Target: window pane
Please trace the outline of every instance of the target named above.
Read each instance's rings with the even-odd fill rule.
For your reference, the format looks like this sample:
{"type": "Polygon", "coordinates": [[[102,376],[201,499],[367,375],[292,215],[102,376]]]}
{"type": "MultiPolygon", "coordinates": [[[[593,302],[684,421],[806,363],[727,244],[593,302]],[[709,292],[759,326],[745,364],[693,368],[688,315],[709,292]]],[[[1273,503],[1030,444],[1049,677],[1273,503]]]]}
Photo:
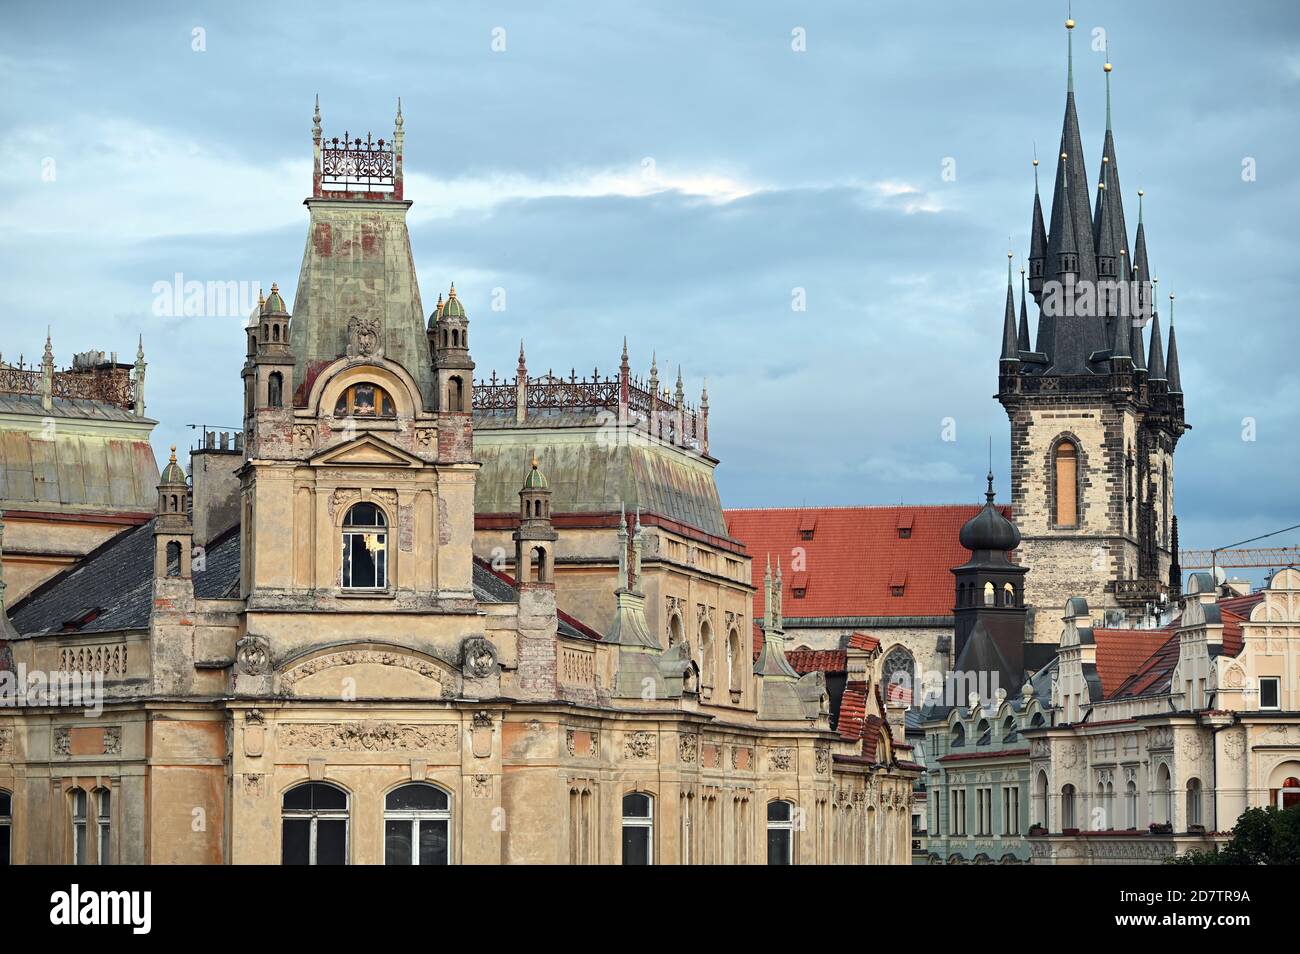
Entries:
{"type": "Polygon", "coordinates": [[[389,794],[386,799],[386,808],[391,811],[403,810],[408,811],[420,810],[435,811],[445,811],[448,807],[448,797],[446,793],[432,785],[422,784],[411,784],[400,787],[389,794]]]}
{"type": "Polygon", "coordinates": [[[100,818],[108,818],[110,815],[110,792],[106,791],[101,791],[98,797],[99,801],[98,812],[100,818]]]}
{"type": "Polygon", "coordinates": [[[419,865],[448,865],[448,822],[444,820],[421,820],[419,824],[419,865]]]}
{"type": "Polygon", "coordinates": [[[345,535],[345,585],[353,587],[376,587],[377,571],[376,563],[368,545],[368,534],[350,533],[345,535]]]}
{"type": "Polygon", "coordinates": [[[650,818],[650,799],[647,795],[636,793],[630,793],[623,798],[623,816],[631,818],[650,818]]]}
{"type": "Polygon", "coordinates": [[[775,801],[768,804],[768,811],[767,815],[768,821],[779,821],[788,822],[791,818],[791,803],[782,801],[775,801]]]}
{"type": "Polygon", "coordinates": [[[373,504],[362,502],[354,505],[349,511],[344,526],[353,527],[381,527],[386,525],[386,520],[382,510],[373,504]]]}
{"type": "Polygon", "coordinates": [[[287,791],[283,797],[283,808],[287,810],[307,810],[311,808],[311,785],[301,785],[287,791]]]}
{"type": "Polygon", "coordinates": [[[111,864],[110,841],[110,827],[106,824],[99,826],[99,837],[98,860],[99,864],[104,865],[111,864]]]}
{"type": "Polygon", "coordinates": [[[650,843],[651,829],[647,827],[635,826],[623,826],[623,839],[622,856],[624,865],[650,865],[650,843]]]}
{"type": "Polygon", "coordinates": [[[385,865],[407,865],[411,864],[412,848],[412,822],[405,820],[388,820],[385,824],[385,865]]]}
{"type": "Polygon", "coordinates": [[[1277,708],[1279,704],[1278,698],[1279,681],[1276,679],[1269,678],[1260,680],[1260,705],[1264,708],[1277,708]]]}
{"type": "Polygon", "coordinates": [[[376,415],[375,396],[375,389],[373,385],[367,384],[358,384],[353,388],[354,400],[354,413],[358,416],[372,416],[376,415]]]}
{"type": "Polygon", "coordinates": [[[346,391],[339,397],[334,410],[334,417],[343,417],[347,416],[347,393],[346,391]]]}
{"type": "Polygon", "coordinates": [[[343,820],[334,820],[318,819],[317,826],[316,861],[317,865],[339,865],[346,864],[346,838],[347,822],[343,820]]]}
{"type": "Polygon", "coordinates": [[[785,829],[768,829],[768,865],[790,865],[790,849],[792,832],[785,829]]]}
{"type": "Polygon", "coordinates": [[[326,810],[345,810],[347,806],[347,795],[342,790],[326,784],[314,783],[309,786],[311,790],[310,795],[312,809],[319,811],[326,810]]]}
{"type": "Polygon", "coordinates": [[[0,824],[0,866],[5,866],[9,865],[11,861],[10,854],[10,826],[7,824],[0,824]]]}
{"type": "Polygon", "coordinates": [[[0,792],[0,816],[11,816],[11,794],[7,792],[0,792]]]}
{"type": "Polygon", "coordinates": [[[282,865],[308,865],[310,861],[309,851],[310,839],[310,819],[284,819],[282,827],[282,865]]]}
{"type": "Polygon", "coordinates": [[[86,818],[86,793],[79,789],[74,792],[74,817],[79,818],[86,818]]]}
{"type": "Polygon", "coordinates": [[[87,849],[87,838],[86,827],[84,823],[74,824],[75,854],[76,860],[78,864],[88,864],[87,849]]]}

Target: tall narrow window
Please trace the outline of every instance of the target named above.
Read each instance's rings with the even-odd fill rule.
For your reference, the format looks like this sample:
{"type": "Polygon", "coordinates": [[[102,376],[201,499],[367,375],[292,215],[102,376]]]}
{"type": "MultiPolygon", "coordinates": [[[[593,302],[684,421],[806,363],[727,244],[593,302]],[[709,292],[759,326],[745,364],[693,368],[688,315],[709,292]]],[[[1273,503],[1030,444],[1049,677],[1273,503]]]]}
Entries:
{"type": "Polygon", "coordinates": [[[0,866],[7,866],[11,864],[11,840],[12,812],[12,798],[11,793],[0,790],[0,866]]]}
{"type": "Polygon", "coordinates": [[[772,865],[791,865],[793,861],[794,808],[791,802],[778,800],[769,803],[767,813],[767,864],[772,865]]]}
{"type": "Polygon", "coordinates": [[[1035,802],[1035,807],[1038,819],[1038,824],[1046,828],[1048,824],[1049,814],[1049,784],[1046,772],[1040,770],[1036,779],[1035,802]]]}
{"type": "Polygon", "coordinates": [[[1003,798],[1003,835],[1016,836],[1020,834],[1020,789],[1015,786],[1007,786],[1002,788],[1003,798]]]}
{"type": "Polygon", "coordinates": [[[387,585],[386,517],[381,509],[370,503],[358,503],[348,511],[343,526],[342,587],[353,589],[384,589],[387,585]]]}
{"type": "Polygon", "coordinates": [[[1073,527],[1078,525],[1077,475],[1078,455],[1077,448],[1072,442],[1064,441],[1056,447],[1054,464],[1055,474],[1056,512],[1056,526],[1073,527]]]}
{"type": "Polygon", "coordinates": [[[111,864],[111,795],[108,789],[97,789],[96,793],[96,827],[97,863],[102,865],[111,864]]]}
{"type": "Polygon", "coordinates": [[[342,790],[327,783],[304,783],[285,792],[282,804],[282,865],[341,865],[347,863],[348,819],[348,794],[342,790]]]}
{"type": "Polygon", "coordinates": [[[1130,830],[1137,830],[1137,809],[1138,805],[1137,786],[1135,781],[1130,779],[1127,783],[1125,792],[1126,800],[1126,828],[1130,830]]]}
{"type": "Polygon", "coordinates": [[[268,406],[271,408],[280,408],[282,404],[283,378],[280,371],[270,373],[268,380],[268,406]]]}
{"type": "Polygon", "coordinates": [[[708,621],[704,620],[701,624],[699,632],[699,641],[701,656],[701,676],[703,685],[712,687],[714,680],[714,650],[712,629],[708,621]]]}
{"type": "Polygon", "coordinates": [[[995,601],[995,588],[993,583],[985,581],[983,592],[983,605],[988,606],[994,605],[995,601]]]}
{"type": "Polygon", "coordinates": [[[387,795],[385,802],[385,865],[448,865],[450,861],[450,802],[447,792],[430,784],[412,783],[400,787],[387,795]]]}
{"type": "Polygon", "coordinates": [[[1162,823],[1172,823],[1173,819],[1172,815],[1173,797],[1171,775],[1168,766],[1162,763],[1159,767],[1157,774],[1156,804],[1161,816],[1159,820],[1162,823]]]}
{"type": "Polygon", "coordinates": [[[1168,464],[1166,461],[1163,466],[1162,481],[1162,505],[1161,509],[1162,519],[1162,541],[1166,548],[1169,544],[1169,479],[1168,464]]]}
{"type": "Polygon", "coordinates": [[[741,664],[743,654],[739,630],[733,628],[728,636],[727,651],[728,684],[731,692],[740,692],[743,686],[742,679],[744,668],[741,664]]]}
{"type": "Polygon", "coordinates": [[[1202,824],[1202,788],[1200,780],[1196,778],[1190,778],[1187,784],[1186,791],[1186,823],[1188,827],[1202,824]]]}
{"type": "Polygon", "coordinates": [[[87,814],[88,804],[87,793],[79,788],[72,791],[73,827],[73,864],[82,865],[90,864],[87,839],[87,814]]]}
{"type": "Polygon", "coordinates": [[[653,863],[653,797],[647,794],[634,792],[624,796],[622,803],[622,864],[627,865],[649,865],[653,863]]]}
{"type": "Polygon", "coordinates": [[[1076,828],[1075,797],[1075,787],[1071,784],[1067,784],[1062,788],[1061,799],[1061,830],[1076,828]]]}

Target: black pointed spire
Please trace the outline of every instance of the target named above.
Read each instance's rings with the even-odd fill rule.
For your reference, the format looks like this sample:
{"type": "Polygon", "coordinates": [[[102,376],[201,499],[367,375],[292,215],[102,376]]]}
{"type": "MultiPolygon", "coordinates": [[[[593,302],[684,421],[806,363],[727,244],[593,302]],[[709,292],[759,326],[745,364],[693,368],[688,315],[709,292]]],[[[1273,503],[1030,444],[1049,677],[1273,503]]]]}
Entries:
{"type": "Polygon", "coordinates": [[[1173,307],[1174,303],[1174,297],[1171,293],[1170,300],[1168,355],[1166,369],[1168,384],[1168,390],[1172,393],[1182,393],[1176,342],[1173,307]]]}
{"type": "Polygon", "coordinates": [[[1026,278],[1026,271],[1023,265],[1020,271],[1022,283],[1019,322],[1017,340],[1017,349],[1026,352],[1031,351],[1027,311],[1026,278]]]}
{"type": "Polygon", "coordinates": [[[1161,381],[1166,380],[1166,369],[1158,313],[1153,313],[1151,324],[1151,330],[1148,359],[1149,377],[1150,381],[1161,381]]]}
{"type": "Polygon", "coordinates": [[[1008,278],[1001,355],[1001,361],[1019,361],[1014,293],[1012,282],[1012,263],[1013,253],[1008,251],[1008,278]]]}
{"type": "Polygon", "coordinates": [[[1102,168],[1100,179],[1102,186],[1098,192],[1094,216],[1094,242],[1099,260],[1097,273],[1101,274],[1102,245],[1105,240],[1102,230],[1109,231],[1110,254],[1115,260],[1114,278],[1119,281],[1128,281],[1129,249],[1111,120],[1111,99],[1110,78],[1113,67],[1108,58],[1105,64],[1107,119],[1101,164],[1102,168]],[[1105,213],[1103,226],[1103,208],[1105,213]]]}
{"type": "Polygon", "coordinates": [[[1036,155],[1033,160],[1035,187],[1031,226],[1031,238],[1029,258],[1029,270],[1030,274],[1029,287],[1037,302],[1041,305],[1041,292],[1046,273],[1048,238],[1045,226],[1039,188],[1038,173],[1039,160],[1036,155]]]}

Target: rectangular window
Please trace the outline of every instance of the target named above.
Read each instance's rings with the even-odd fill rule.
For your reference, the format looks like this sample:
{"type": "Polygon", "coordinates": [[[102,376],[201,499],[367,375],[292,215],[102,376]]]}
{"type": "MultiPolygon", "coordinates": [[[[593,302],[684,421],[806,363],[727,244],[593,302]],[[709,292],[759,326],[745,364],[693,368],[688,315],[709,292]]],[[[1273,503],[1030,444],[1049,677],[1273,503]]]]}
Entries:
{"type": "Polygon", "coordinates": [[[992,832],[992,795],[993,791],[991,787],[977,789],[977,836],[990,836],[992,832]]]}
{"type": "Polygon", "coordinates": [[[1259,681],[1260,695],[1260,709],[1267,709],[1276,710],[1280,708],[1280,677],[1261,677],[1259,681]]]}
{"type": "Polygon", "coordinates": [[[102,865],[111,864],[110,842],[111,838],[111,804],[109,791],[101,789],[98,793],[98,806],[96,822],[97,826],[97,862],[102,865]]]}
{"type": "Polygon", "coordinates": [[[1003,802],[1003,835],[1018,836],[1020,832],[1020,792],[1018,787],[1012,786],[1006,786],[1002,788],[1003,802]]]}
{"type": "Polygon", "coordinates": [[[966,823],[966,792],[963,788],[951,791],[951,810],[950,827],[952,835],[961,836],[966,835],[967,828],[966,823]]]}
{"type": "Polygon", "coordinates": [[[85,790],[77,789],[73,791],[73,863],[77,865],[90,864],[87,848],[87,798],[85,790]]]}

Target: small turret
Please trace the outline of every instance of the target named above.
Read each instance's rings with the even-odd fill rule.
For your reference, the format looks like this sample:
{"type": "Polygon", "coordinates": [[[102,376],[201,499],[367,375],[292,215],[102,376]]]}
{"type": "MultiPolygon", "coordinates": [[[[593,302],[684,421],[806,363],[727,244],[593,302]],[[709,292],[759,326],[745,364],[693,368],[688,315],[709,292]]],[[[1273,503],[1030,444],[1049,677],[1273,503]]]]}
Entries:
{"type": "Polygon", "coordinates": [[[191,575],[192,528],[189,501],[189,486],[183,469],[176,459],[176,447],[172,444],[170,458],[160,476],[154,531],[155,543],[155,575],[159,577],[177,577],[188,579],[191,575]]]}
{"type": "Polygon", "coordinates": [[[554,585],[554,545],[558,537],[551,520],[550,504],[551,492],[548,482],[539,467],[539,462],[535,453],[519,494],[520,500],[520,527],[513,535],[516,546],[516,582],[521,587],[534,584],[554,585]]]}
{"type": "Polygon", "coordinates": [[[468,340],[468,316],[452,282],[445,302],[441,302],[430,320],[430,328],[434,338],[433,362],[438,382],[438,410],[444,413],[470,414],[472,405],[472,375],[475,365],[469,353],[468,340]]]}

